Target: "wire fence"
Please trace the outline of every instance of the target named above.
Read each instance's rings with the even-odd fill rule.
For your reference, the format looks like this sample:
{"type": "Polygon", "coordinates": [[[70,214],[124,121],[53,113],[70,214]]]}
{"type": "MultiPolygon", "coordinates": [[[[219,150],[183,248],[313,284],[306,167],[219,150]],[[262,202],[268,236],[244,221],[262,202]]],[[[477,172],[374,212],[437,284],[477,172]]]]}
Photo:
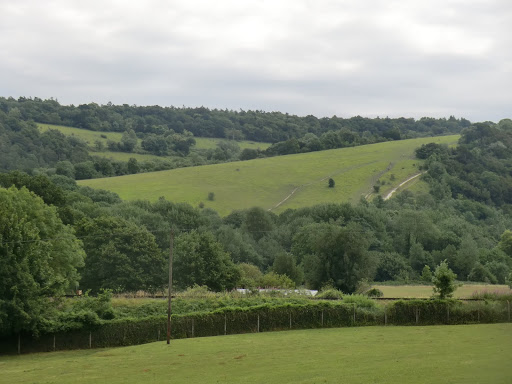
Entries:
{"type": "MultiPolygon", "coordinates": [[[[444,301],[440,300],[418,301],[400,301],[384,306],[369,308],[348,304],[326,302],[302,305],[263,306],[248,308],[226,308],[214,312],[172,316],[171,338],[176,339],[261,332],[306,329],[382,325],[443,325],[511,322],[511,306],[509,301],[477,302],[444,301]]],[[[10,354],[125,346],[166,340],[166,316],[160,316],[143,319],[123,319],[108,321],[92,329],[61,333],[42,334],[37,337],[27,334],[20,334],[0,340],[0,354],[10,354]]]]}

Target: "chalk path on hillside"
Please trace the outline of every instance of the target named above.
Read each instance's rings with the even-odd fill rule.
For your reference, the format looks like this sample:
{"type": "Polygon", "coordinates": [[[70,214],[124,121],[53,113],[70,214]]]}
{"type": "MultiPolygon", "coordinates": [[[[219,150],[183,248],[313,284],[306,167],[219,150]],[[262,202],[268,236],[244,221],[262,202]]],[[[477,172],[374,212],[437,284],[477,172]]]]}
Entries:
{"type": "Polygon", "coordinates": [[[310,183],[299,185],[300,186],[294,188],[289,195],[288,195],[282,200],[271,208],[267,209],[267,211],[271,211],[277,208],[284,203],[291,197],[300,189],[306,187],[310,185],[324,181],[331,177],[332,177],[341,173],[347,172],[351,170],[372,164],[378,162],[376,161],[372,161],[372,162],[361,164],[356,165],[351,167],[340,169],[326,176],[325,176],[318,180],[310,182],[310,183]]]}
{"type": "Polygon", "coordinates": [[[407,183],[420,176],[426,172],[421,172],[417,174],[410,177],[401,183],[396,187],[391,190],[384,198],[384,200],[387,200],[392,197],[393,194],[401,187],[407,183]]]}

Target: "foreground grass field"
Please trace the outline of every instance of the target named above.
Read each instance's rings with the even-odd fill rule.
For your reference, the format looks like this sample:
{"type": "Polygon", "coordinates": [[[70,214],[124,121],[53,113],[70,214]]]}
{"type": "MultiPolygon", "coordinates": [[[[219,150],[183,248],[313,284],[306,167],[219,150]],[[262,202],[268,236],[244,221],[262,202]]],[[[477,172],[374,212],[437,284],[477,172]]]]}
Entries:
{"type": "Polygon", "coordinates": [[[435,326],[425,327],[368,327],[293,331],[175,340],[168,346],[163,342],[122,348],[49,353],[19,356],[0,357],[0,382],[5,383],[174,383],[390,383],[466,383],[507,384],[512,382],[512,366],[509,359],[512,354],[512,324],[435,326]]]}
{"type": "MultiPolygon", "coordinates": [[[[423,285],[400,285],[396,286],[380,285],[372,285],[372,287],[379,289],[383,292],[383,298],[428,298],[432,296],[433,290],[433,286],[423,285]]],[[[512,293],[512,290],[506,285],[473,284],[472,284],[464,284],[455,290],[454,297],[457,298],[470,298],[476,292],[480,293],[487,292],[491,293],[495,292],[500,293],[512,293]]]]}
{"type": "Polygon", "coordinates": [[[372,190],[377,180],[381,180],[380,193],[383,195],[408,177],[418,172],[419,161],[414,159],[414,149],[425,143],[433,142],[447,144],[454,144],[458,139],[457,135],[451,136],[405,140],[356,147],[230,163],[178,169],[173,170],[111,178],[79,181],[79,184],[114,191],[127,200],[140,199],[157,200],[161,195],[174,202],[186,202],[196,207],[202,201],[206,207],[215,209],[221,214],[228,214],[233,210],[258,206],[278,212],[290,208],[297,208],[325,202],[357,202],[361,196],[367,196],[372,190]],[[327,188],[329,176],[333,178],[336,184],[335,188],[327,188]],[[207,199],[209,192],[213,192],[215,196],[214,202],[207,199]]]}

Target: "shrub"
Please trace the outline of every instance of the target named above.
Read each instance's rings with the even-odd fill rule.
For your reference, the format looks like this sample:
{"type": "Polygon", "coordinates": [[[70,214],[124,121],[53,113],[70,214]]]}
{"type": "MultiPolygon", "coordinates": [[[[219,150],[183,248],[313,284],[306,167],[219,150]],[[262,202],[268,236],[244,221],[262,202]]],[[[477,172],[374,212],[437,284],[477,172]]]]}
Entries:
{"type": "Polygon", "coordinates": [[[315,299],[334,300],[339,300],[343,298],[343,293],[340,291],[334,288],[330,288],[322,291],[318,293],[315,297],[315,299]]]}
{"type": "Polygon", "coordinates": [[[343,298],[343,303],[348,304],[354,304],[358,307],[369,308],[373,308],[376,306],[375,301],[364,295],[354,294],[352,295],[345,295],[343,298]]]}
{"type": "Polygon", "coordinates": [[[381,297],[383,296],[383,292],[379,289],[375,288],[372,288],[366,292],[366,296],[371,297],[377,297],[375,298],[381,297]]]}
{"type": "Polygon", "coordinates": [[[458,285],[455,284],[455,280],[457,276],[448,266],[447,260],[445,260],[437,266],[432,280],[434,284],[434,294],[439,294],[439,299],[444,299],[452,296],[453,292],[457,289],[458,285]]]}
{"type": "Polygon", "coordinates": [[[427,265],[425,265],[422,271],[421,278],[421,279],[423,282],[431,284],[433,276],[430,267],[427,265]]]}

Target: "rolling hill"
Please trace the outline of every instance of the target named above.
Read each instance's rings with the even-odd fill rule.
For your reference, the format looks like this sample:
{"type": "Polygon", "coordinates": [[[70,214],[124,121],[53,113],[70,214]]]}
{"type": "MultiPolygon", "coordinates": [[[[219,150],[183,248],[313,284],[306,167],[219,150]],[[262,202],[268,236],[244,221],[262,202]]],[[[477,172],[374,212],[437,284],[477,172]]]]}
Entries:
{"type": "MultiPolygon", "coordinates": [[[[55,129],[68,136],[74,136],[86,142],[92,150],[96,141],[100,142],[106,146],[108,141],[120,142],[122,135],[120,132],[114,132],[94,131],[72,127],[38,123],[38,128],[43,132],[50,129],[55,129]]],[[[146,160],[160,157],[155,155],[105,151],[94,151],[90,154],[106,157],[111,157],[117,160],[128,160],[129,157],[133,157],[139,160],[146,160]]],[[[195,137],[196,144],[191,150],[198,150],[215,149],[220,142],[233,142],[230,140],[218,138],[195,137]]],[[[270,143],[257,142],[245,140],[235,141],[242,151],[244,148],[255,149],[259,149],[263,150],[269,147],[270,143]]],[[[140,151],[140,139],[138,145],[140,151]]]]}
{"type": "Polygon", "coordinates": [[[414,149],[425,143],[433,142],[451,145],[456,144],[459,135],[414,139],[381,143],[363,146],[253,160],[178,169],[149,173],[80,181],[79,184],[114,191],[126,200],[141,199],[155,200],[162,196],[174,202],[185,202],[197,207],[202,202],[205,207],[212,208],[224,215],[234,210],[258,206],[277,212],[290,208],[295,208],[327,202],[356,202],[363,196],[368,196],[373,192],[373,187],[379,180],[380,194],[384,195],[402,181],[419,172],[419,161],[414,158],[414,149]],[[333,178],[336,184],[334,188],[328,188],[328,178],[333,178]],[[208,200],[208,195],[212,191],[214,195],[214,201],[208,200]]]}

